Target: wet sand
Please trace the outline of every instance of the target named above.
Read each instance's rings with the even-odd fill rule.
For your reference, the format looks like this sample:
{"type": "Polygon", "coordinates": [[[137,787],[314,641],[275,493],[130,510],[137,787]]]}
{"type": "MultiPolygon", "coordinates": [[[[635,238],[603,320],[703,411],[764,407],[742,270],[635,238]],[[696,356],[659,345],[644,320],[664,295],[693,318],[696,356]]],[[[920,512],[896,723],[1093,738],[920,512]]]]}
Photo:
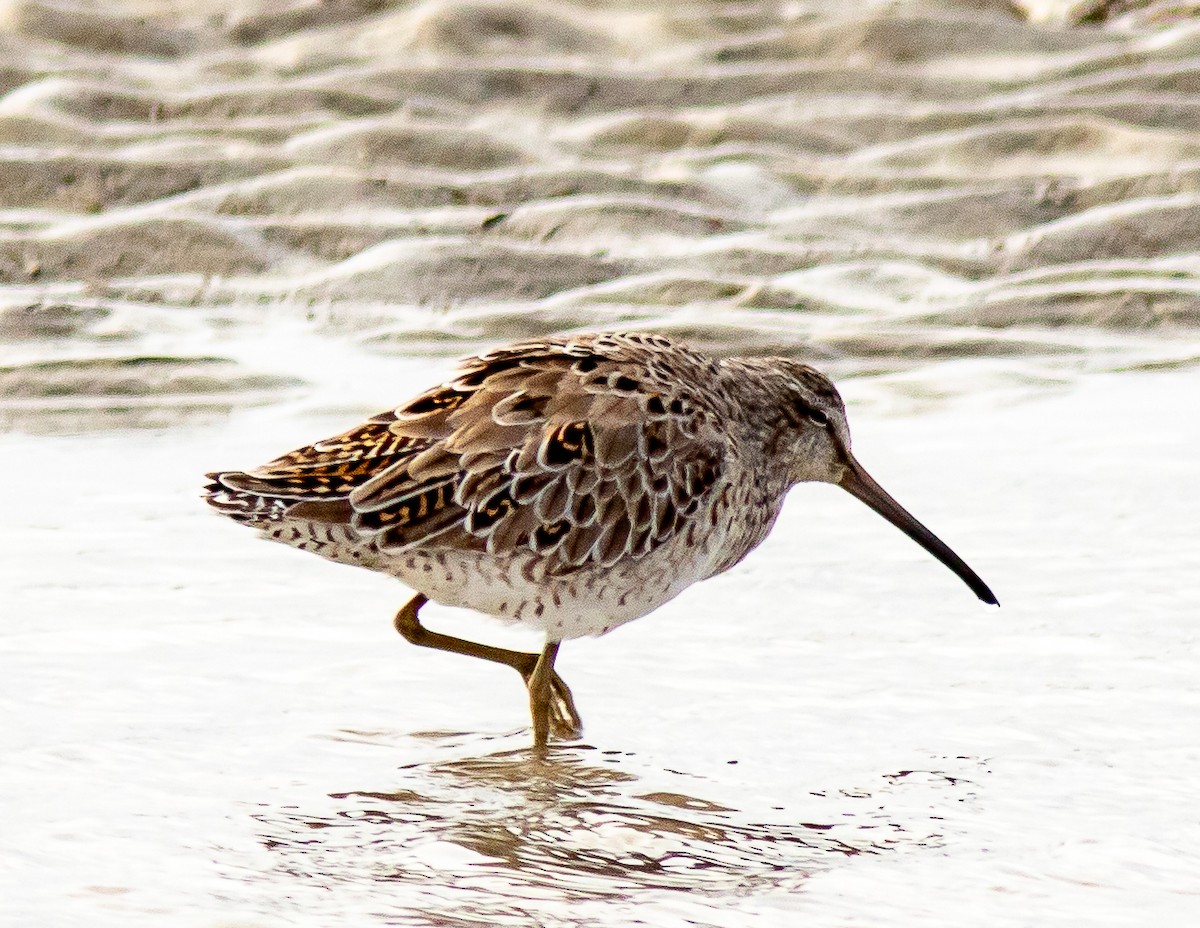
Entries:
{"type": "MultiPolygon", "coordinates": [[[[0,403],[0,422],[36,429],[22,410],[36,397],[123,395],[103,365],[150,355],[190,363],[197,352],[247,363],[251,370],[212,369],[207,400],[238,393],[265,365],[239,348],[282,322],[302,325],[382,353],[451,355],[520,336],[564,329],[639,325],[688,336],[726,350],[781,351],[818,360],[842,376],[932,369],[931,361],[996,358],[1010,381],[1196,359],[1200,112],[1195,89],[1200,22],[1158,4],[1113,4],[1109,23],[1069,26],[1083,4],[975,2],[786,5],[746,4],[552,6],[533,3],[208,4],[63,7],[28,1],[7,3],[0,45],[0,320],[5,378],[18,377],[24,404],[0,403]],[[92,365],[90,376],[68,386],[38,365],[65,358],[92,365]]],[[[180,407],[188,388],[160,388],[180,407]]],[[[320,372],[287,371],[312,383],[320,372]]]]}
{"type": "MultiPolygon", "coordinates": [[[[937,2],[845,4],[243,3],[72,5],[13,0],[0,8],[0,485],[7,486],[0,543],[0,788],[0,898],[13,925],[701,925],[1192,925],[1200,896],[1195,770],[1200,759],[1194,484],[1199,341],[1200,21],[1181,3],[937,2]],[[397,583],[263,543],[206,512],[197,497],[205,470],[251,465],[386,407],[446,373],[452,356],[526,335],[613,326],[655,328],[719,350],[807,357],[839,379],[864,464],[991,583],[1004,607],[988,610],[904,537],[834,488],[798,488],[772,538],[741,567],[609,637],[564,646],[561,665],[581,704],[587,737],[531,767],[522,686],[511,672],[407,647],[389,625],[406,592],[397,583]]],[[[527,648],[535,641],[468,614],[435,610],[436,627],[527,648]]]]}

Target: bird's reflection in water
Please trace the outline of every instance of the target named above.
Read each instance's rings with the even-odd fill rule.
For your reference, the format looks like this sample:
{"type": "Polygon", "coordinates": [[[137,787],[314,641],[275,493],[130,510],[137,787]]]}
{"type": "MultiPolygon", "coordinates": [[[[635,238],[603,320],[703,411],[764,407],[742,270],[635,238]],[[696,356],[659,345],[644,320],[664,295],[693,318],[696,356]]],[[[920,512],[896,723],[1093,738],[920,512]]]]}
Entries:
{"type": "MultiPolygon", "coordinates": [[[[678,791],[646,788],[643,773],[628,756],[575,745],[555,749],[546,760],[532,760],[527,748],[403,767],[393,787],[331,793],[326,808],[263,808],[255,815],[263,842],[278,856],[279,870],[294,879],[328,888],[347,883],[388,887],[387,906],[441,913],[436,924],[487,923],[456,920],[455,911],[505,924],[514,904],[527,916],[529,905],[636,900],[641,894],[684,891],[713,901],[763,890],[798,891],[809,874],[838,865],[859,854],[881,854],[899,847],[938,846],[936,815],[926,819],[916,831],[888,819],[886,807],[865,791],[842,791],[823,802],[824,821],[798,821],[776,807],[773,821],[678,791]]],[[[945,777],[944,787],[959,790],[963,781],[945,777]]],[[[704,780],[676,775],[691,787],[704,780]]],[[[662,785],[665,774],[658,770],[654,786],[662,785]]],[[[437,740],[454,742],[457,736],[442,735],[437,740]]]]}

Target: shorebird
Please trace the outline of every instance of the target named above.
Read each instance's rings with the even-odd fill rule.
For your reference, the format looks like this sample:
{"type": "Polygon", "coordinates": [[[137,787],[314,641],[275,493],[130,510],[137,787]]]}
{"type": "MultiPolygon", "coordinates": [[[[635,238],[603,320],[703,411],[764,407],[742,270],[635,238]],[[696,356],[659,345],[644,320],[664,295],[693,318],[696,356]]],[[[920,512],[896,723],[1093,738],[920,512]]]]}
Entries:
{"type": "Polygon", "coordinates": [[[811,480],[836,484],[870,506],[948,567],[985,603],[998,604],[993,592],[967,564],[884,491],[853,457],[843,400],[829,378],[791,358],[714,357],[666,337],[643,333],[606,333],[527,341],[464,360],[450,379],[340,435],[300,448],[252,470],[211,473],[204,497],[218,511],[274,540],[337,561],[388,573],[418,592],[395,616],[394,627],[411,643],[508,665],[519,671],[528,689],[535,751],[544,754],[550,735],[569,740],[583,731],[571,692],[554,668],[561,641],[606,633],[652,611],[694,583],[731,569],[766,538],[792,485],[811,480]],[[429,599],[529,626],[546,634],[541,653],[513,651],[439,634],[421,625],[418,612],[429,599]]]}

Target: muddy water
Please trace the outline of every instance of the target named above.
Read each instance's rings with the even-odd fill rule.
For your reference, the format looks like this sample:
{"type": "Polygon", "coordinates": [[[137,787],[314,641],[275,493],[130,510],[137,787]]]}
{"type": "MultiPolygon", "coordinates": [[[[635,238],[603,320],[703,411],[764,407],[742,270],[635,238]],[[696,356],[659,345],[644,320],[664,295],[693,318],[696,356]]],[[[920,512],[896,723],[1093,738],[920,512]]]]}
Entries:
{"type": "MultiPolygon", "coordinates": [[[[1195,87],[1200,27],[1180,4],[924,2],[867,4],[219,3],[42,4],[9,2],[0,15],[0,487],[0,923],[18,925],[541,925],[1195,925],[1200,905],[1196,524],[1200,154],[1195,87]],[[443,376],[454,354],[539,332],[616,326],[656,328],[726,351],[787,353],[820,363],[844,386],[860,459],[983,575],[1004,605],[988,610],[903,536],[834,488],[798,488],[770,541],[741,567],[604,639],[565,645],[560,664],[581,705],[587,737],[531,765],[522,687],[511,671],[407,647],[389,625],[406,592],[394,582],[266,544],[203,510],[197,495],[204,470],[247,466],[355,422],[443,376]]],[[[537,641],[445,608],[428,613],[435,628],[523,648],[537,641]]]]}

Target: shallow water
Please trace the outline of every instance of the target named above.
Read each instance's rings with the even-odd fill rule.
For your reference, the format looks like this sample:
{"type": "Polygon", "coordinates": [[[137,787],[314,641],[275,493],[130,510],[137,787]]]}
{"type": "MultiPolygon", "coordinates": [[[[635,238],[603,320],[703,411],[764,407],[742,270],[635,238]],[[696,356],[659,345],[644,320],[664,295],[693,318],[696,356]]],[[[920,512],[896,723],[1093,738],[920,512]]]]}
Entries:
{"type": "MultiPolygon", "coordinates": [[[[1200,291],[1199,23],[1181,4],[1036,2],[565,4],[138,2],[59,4],[14,0],[0,10],[0,573],[0,923],[22,926],[353,926],[1195,925],[1200,918],[1200,653],[1195,612],[1200,291]],[[531,764],[524,690],[511,671],[405,646],[389,621],[408,593],[392,581],[267,544],[207,511],[197,497],[205,470],[253,465],[402,400],[446,373],[452,355],[527,335],[620,325],[660,329],[720,350],[808,357],[839,379],[864,465],[989,581],[1004,607],[985,609],[947,571],[854,500],[830,487],[797,488],[771,539],[744,564],[605,639],[566,644],[560,662],[586,721],[585,739],[531,764]]],[[[464,612],[428,610],[433,627],[527,649],[539,642],[464,612]]]]}
{"type": "MultiPolygon", "coordinates": [[[[244,412],[222,426],[77,437],[0,439],[1,479],[24,490],[9,500],[1,553],[11,619],[4,627],[6,866],[1,889],[14,924],[389,924],[702,925],[793,924],[956,923],[967,910],[976,924],[1190,924],[1200,903],[1200,823],[1194,818],[1200,699],[1193,583],[1200,561],[1193,541],[1200,508],[1192,487],[1200,427],[1163,405],[1193,384],[1190,374],[1117,374],[1082,382],[1061,395],[955,403],[936,412],[881,414],[865,394],[852,410],[860,458],[985,576],[1004,606],[989,610],[902,536],[834,487],[799,487],[771,539],[735,572],[693,589],[649,618],[599,640],[568,643],[560,663],[586,718],[585,742],[559,747],[545,766],[529,762],[523,688],[511,672],[405,646],[389,626],[405,593],[394,582],[266,544],[201,510],[195,475],[208,466],[255,459],[334,418],[298,409],[244,412]]],[[[523,634],[445,609],[429,613],[435,627],[532,646],[523,634]]],[[[399,362],[403,391],[426,370],[399,362]]]]}

